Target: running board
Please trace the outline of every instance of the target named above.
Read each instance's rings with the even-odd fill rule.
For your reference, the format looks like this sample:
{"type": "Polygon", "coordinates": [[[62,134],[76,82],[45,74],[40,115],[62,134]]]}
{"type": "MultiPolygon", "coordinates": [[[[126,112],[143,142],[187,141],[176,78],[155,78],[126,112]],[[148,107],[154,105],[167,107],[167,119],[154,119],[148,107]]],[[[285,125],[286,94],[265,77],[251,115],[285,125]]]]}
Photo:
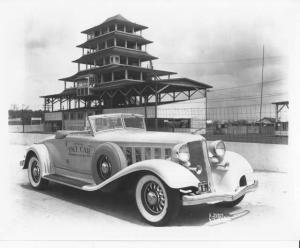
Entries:
{"type": "Polygon", "coordinates": [[[51,174],[43,177],[44,178],[47,180],[51,181],[68,186],[79,189],[83,190],[85,185],[85,187],[95,186],[96,185],[92,185],[87,182],[72,178],[64,176],[57,174],[51,174]]]}

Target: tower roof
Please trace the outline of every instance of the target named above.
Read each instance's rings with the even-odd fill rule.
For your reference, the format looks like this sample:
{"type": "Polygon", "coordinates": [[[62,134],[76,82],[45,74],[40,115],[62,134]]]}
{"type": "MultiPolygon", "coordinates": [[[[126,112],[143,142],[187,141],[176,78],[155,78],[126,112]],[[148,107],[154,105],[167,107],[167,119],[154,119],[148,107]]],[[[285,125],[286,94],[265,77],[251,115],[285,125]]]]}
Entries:
{"type": "Polygon", "coordinates": [[[110,22],[108,21],[116,20],[126,22],[130,22],[130,21],[122,16],[123,15],[118,14],[116,15],[108,18],[102,23],[110,22]]]}
{"type": "Polygon", "coordinates": [[[128,25],[135,28],[136,31],[143,30],[143,29],[147,29],[148,27],[132,22],[122,16],[123,15],[117,14],[119,15],[116,15],[106,19],[105,21],[100,24],[85,30],[80,33],[88,34],[103,27],[107,26],[111,24],[118,23],[128,25]]]}
{"type": "MultiPolygon", "coordinates": [[[[172,78],[174,79],[169,79],[150,81],[143,81],[127,79],[104,83],[101,84],[97,87],[91,89],[96,94],[94,95],[81,97],[84,98],[97,99],[97,94],[96,92],[100,92],[109,89],[115,89],[126,88],[133,85],[138,86],[153,86],[157,85],[158,89],[159,89],[160,93],[168,93],[181,91],[185,91],[199,89],[204,89],[213,88],[210,85],[200,82],[187,78],[172,78]]],[[[76,88],[70,88],[66,89],[60,93],[56,94],[41,96],[42,98],[57,97],[56,98],[70,96],[68,97],[78,98],[76,95],[76,88]]],[[[144,88],[143,93],[148,94],[148,95],[153,94],[153,90],[150,88],[144,88]]]]}

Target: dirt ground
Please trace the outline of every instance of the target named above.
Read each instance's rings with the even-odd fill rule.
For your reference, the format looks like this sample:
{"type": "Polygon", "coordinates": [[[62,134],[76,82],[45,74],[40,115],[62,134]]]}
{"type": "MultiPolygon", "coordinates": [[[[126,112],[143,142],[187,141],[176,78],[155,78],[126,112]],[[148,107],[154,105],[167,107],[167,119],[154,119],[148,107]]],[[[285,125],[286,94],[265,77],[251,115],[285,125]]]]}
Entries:
{"type": "Polygon", "coordinates": [[[49,189],[42,191],[33,190],[29,184],[27,176],[27,170],[22,170],[17,163],[24,157],[25,146],[11,144],[7,153],[10,160],[1,162],[5,169],[1,174],[2,204],[0,216],[1,221],[0,230],[0,240],[119,240],[263,240],[294,240],[300,238],[300,234],[294,221],[295,209],[293,193],[293,184],[291,175],[286,173],[254,172],[259,181],[259,188],[256,192],[248,194],[240,205],[231,209],[224,209],[207,205],[182,208],[177,219],[167,227],[153,227],[144,223],[137,212],[133,195],[121,193],[115,194],[107,194],[100,192],[86,192],[53,183],[51,183],[49,189]]]}

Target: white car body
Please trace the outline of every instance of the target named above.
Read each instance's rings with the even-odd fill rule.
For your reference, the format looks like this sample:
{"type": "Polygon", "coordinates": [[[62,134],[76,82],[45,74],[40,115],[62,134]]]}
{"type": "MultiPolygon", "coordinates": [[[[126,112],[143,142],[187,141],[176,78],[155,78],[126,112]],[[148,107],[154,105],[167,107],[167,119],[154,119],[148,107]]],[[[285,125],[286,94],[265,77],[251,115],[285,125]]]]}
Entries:
{"type": "MultiPolygon", "coordinates": [[[[126,180],[134,181],[145,174],[150,174],[156,177],[171,189],[180,193],[180,205],[214,204],[220,202],[233,202],[257,188],[258,182],[253,177],[253,171],[249,163],[241,155],[227,150],[222,157],[213,154],[215,148],[208,147],[206,139],[199,134],[155,132],[146,132],[143,116],[132,114],[111,114],[107,115],[98,115],[89,117],[91,129],[87,131],[58,131],[55,138],[42,141],[29,147],[25,159],[21,164],[24,169],[28,168],[32,155],[38,158],[38,170],[32,170],[33,175],[39,174],[42,180],[52,181],[87,191],[104,190],[115,184],[117,189],[119,182],[126,180]],[[179,158],[180,149],[184,146],[188,153],[189,161],[182,162],[179,158]],[[107,124],[109,119],[114,121],[115,129],[101,127],[97,130],[100,124],[107,124]],[[141,128],[127,127],[126,121],[135,125],[135,119],[141,128]],[[101,165],[99,162],[101,156],[101,165]]],[[[147,219],[149,214],[145,212],[145,214],[141,213],[148,223],[155,224],[158,217],[147,219]]],[[[149,193],[149,199],[155,201],[158,196],[149,193]]]]}

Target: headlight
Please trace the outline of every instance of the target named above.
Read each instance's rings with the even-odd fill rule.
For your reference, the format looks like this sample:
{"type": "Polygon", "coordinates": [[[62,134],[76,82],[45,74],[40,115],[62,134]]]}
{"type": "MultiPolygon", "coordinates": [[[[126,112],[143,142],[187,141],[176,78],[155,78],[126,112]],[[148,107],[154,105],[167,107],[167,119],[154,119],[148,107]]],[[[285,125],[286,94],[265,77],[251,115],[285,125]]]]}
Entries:
{"type": "Polygon", "coordinates": [[[189,159],[190,161],[190,155],[188,146],[185,144],[181,144],[174,147],[172,157],[179,162],[187,166],[191,166],[190,165],[189,159]]]}
{"type": "Polygon", "coordinates": [[[215,149],[215,151],[218,157],[224,157],[226,151],[225,144],[223,141],[221,141],[217,143],[215,149]]]}
{"type": "Polygon", "coordinates": [[[225,143],[223,141],[219,140],[213,142],[209,145],[209,149],[212,154],[220,159],[224,159],[223,158],[225,155],[226,150],[225,143]]]}
{"type": "Polygon", "coordinates": [[[184,146],[181,146],[178,152],[178,159],[182,161],[183,162],[188,162],[190,158],[190,155],[189,150],[187,145],[182,145],[184,146]]]}

